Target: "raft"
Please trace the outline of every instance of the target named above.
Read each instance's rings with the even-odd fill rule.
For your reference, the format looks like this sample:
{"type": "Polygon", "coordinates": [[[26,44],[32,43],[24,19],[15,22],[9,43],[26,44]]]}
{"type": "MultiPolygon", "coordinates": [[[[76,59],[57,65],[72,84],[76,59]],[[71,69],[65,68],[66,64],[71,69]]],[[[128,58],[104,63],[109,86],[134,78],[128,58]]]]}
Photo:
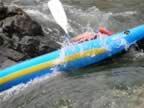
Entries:
{"type": "Polygon", "coordinates": [[[39,77],[43,75],[52,73],[55,71],[64,71],[68,72],[72,70],[84,67],[88,65],[96,63],[101,61],[116,54],[117,53],[119,53],[126,48],[127,48],[138,41],[144,38],[144,25],[141,25],[134,28],[121,32],[111,35],[112,36],[99,37],[96,39],[77,44],[67,46],[53,52],[34,58],[33,59],[18,63],[2,70],[0,70],[0,91],[3,91],[21,83],[25,83],[37,77],[39,77]]]}

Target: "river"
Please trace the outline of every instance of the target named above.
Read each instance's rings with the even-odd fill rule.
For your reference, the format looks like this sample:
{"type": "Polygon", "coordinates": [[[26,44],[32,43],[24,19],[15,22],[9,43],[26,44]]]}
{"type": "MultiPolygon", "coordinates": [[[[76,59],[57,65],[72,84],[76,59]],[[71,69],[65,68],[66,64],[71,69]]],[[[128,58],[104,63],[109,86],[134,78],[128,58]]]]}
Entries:
{"type": "MultiPolygon", "coordinates": [[[[89,66],[82,69],[72,71],[68,73],[62,72],[55,72],[50,75],[46,75],[29,82],[26,84],[22,84],[15,87],[4,92],[0,93],[0,108],[143,108],[144,106],[144,53],[141,51],[136,51],[132,48],[128,53],[117,56],[104,61],[100,63],[89,66]]],[[[96,31],[98,28],[98,26],[105,26],[114,32],[116,32],[128,29],[128,28],[143,24],[144,20],[144,1],[142,0],[78,0],[62,0],[65,9],[71,26],[71,30],[77,34],[81,33],[85,31],[96,31]]],[[[32,18],[40,23],[46,32],[52,31],[57,34],[54,36],[48,35],[48,38],[52,38],[59,42],[64,38],[61,35],[61,31],[57,24],[56,25],[48,9],[47,4],[47,0],[3,0],[7,5],[11,6],[15,5],[24,9],[32,18]]]]}

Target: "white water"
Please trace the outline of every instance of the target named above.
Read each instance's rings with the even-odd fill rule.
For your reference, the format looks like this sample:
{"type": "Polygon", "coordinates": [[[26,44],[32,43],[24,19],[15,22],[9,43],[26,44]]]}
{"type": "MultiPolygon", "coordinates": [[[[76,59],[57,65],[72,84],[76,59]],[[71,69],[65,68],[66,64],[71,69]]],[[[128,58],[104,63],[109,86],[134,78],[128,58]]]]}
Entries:
{"type": "MultiPolygon", "coordinates": [[[[57,72],[53,74],[44,76],[36,79],[26,84],[22,84],[8,90],[4,92],[0,93],[0,107],[5,108],[40,108],[44,107],[55,108],[93,108],[143,108],[144,99],[144,95],[143,90],[144,90],[143,81],[144,77],[143,72],[143,61],[144,55],[142,51],[138,52],[134,50],[125,55],[119,57],[115,59],[111,59],[110,61],[100,65],[93,66],[76,71],[72,75],[66,74],[68,75],[61,74],[61,72],[57,72]],[[79,73],[81,75],[76,75],[79,73]]],[[[86,31],[94,32],[97,31],[98,26],[105,26],[111,30],[115,32],[124,30],[131,27],[142,23],[143,21],[140,15],[144,14],[139,14],[139,10],[135,10],[135,6],[127,7],[132,10],[128,10],[126,6],[119,8],[120,3],[112,4],[116,2],[112,0],[112,2],[109,1],[106,5],[90,6],[86,9],[82,9],[82,6],[77,3],[78,7],[74,5],[64,4],[64,7],[68,16],[69,22],[72,28],[76,35],[86,31]],[[112,12],[111,9],[106,11],[101,11],[100,6],[103,7],[109,4],[111,4],[112,9],[116,9],[120,11],[116,12],[112,12]],[[121,12],[120,10],[124,10],[121,12]]],[[[47,1],[45,2],[37,0],[16,0],[10,5],[16,5],[23,8],[33,19],[39,22],[47,33],[47,38],[51,37],[52,39],[57,41],[62,44],[64,36],[60,29],[52,17],[47,7],[47,1]],[[53,33],[52,36],[48,34],[53,33]]],[[[138,0],[131,1],[127,0],[122,3],[127,3],[126,5],[138,0]]],[[[142,1],[138,7],[139,9],[143,2],[142,1]]],[[[103,1],[99,1],[95,4],[101,3],[103,1]]],[[[61,56],[65,55],[64,50],[61,56]]],[[[6,3],[8,4],[12,2],[12,0],[6,3]]],[[[126,45],[126,42],[121,41],[126,45]]]]}

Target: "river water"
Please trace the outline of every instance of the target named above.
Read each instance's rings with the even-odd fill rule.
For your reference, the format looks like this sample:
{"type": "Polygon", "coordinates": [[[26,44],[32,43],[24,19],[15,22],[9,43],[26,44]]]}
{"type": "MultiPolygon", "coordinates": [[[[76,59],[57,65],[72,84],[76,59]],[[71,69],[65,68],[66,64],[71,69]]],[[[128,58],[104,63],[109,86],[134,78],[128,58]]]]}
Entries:
{"type": "MultiPolygon", "coordinates": [[[[98,64],[95,64],[82,69],[72,71],[68,73],[60,72],[56,72],[50,75],[46,75],[42,77],[29,82],[28,84],[22,84],[4,92],[0,93],[0,108],[144,108],[144,53],[140,51],[136,51],[132,48],[128,53],[116,56],[98,64]]],[[[105,26],[114,32],[122,31],[122,30],[142,24],[144,21],[144,11],[144,0],[81,0],[63,0],[62,2],[66,11],[71,27],[71,31],[75,32],[76,35],[85,31],[96,31],[99,26],[105,26]]],[[[63,38],[60,28],[54,21],[48,9],[47,4],[47,0],[3,0],[7,5],[11,6],[15,5],[24,9],[33,19],[38,21],[42,26],[46,33],[53,32],[53,35],[47,34],[48,38],[54,39],[60,43],[63,38]]]]}

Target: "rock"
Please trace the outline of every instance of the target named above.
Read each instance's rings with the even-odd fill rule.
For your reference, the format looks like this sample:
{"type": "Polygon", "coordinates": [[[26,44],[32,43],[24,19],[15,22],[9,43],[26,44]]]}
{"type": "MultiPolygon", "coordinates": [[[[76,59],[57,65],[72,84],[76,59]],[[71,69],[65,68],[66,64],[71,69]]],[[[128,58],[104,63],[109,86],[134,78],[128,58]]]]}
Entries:
{"type": "Polygon", "coordinates": [[[24,57],[25,56],[21,53],[9,48],[3,48],[5,47],[1,48],[0,49],[0,55],[2,55],[11,59],[15,61],[18,61],[24,57]]]}
{"type": "Polygon", "coordinates": [[[11,60],[4,56],[0,55],[0,69],[6,68],[7,67],[16,63],[15,61],[11,60]]]}
{"type": "MultiPolygon", "coordinates": [[[[37,21],[32,20],[30,16],[23,11],[22,9],[15,7],[7,7],[2,3],[0,3],[0,46],[5,46],[5,48],[10,48],[9,49],[9,51],[6,49],[7,51],[4,55],[9,53],[9,56],[12,55],[12,58],[16,60],[16,61],[20,59],[21,58],[14,57],[14,52],[11,52],[11,50],[21,53],[23,53],[25,59],[37,56],[55,50],[61,46],[57,44],[57,43],[53,41],[52,42],[50,41],[45,43],[42,41],[45,41],[46,37],[42,29],[41,25],[36,22],[37,21]]],[[[18,56],[20,54],[16,55],[18,56]]]]}
{"type": "Polygon", "coordinates": [[[0,37],[0,46],[4,44],[4,42],[3,38],[0,37]]]}
{"type": "Polygon", "coordinates": [[[4,6],[4,5],[1,1],[0,3],[0,20],[1,20],[5,18],[6,18],[7,14],[8,8],[4,6]]]}
{"type": "Polygon", "coordinates": [[[9,7],[6,18],[0,21],[1,25],[0,23],[0,27],[1,27],[3,32],[8,34],[9,38],[10,37],[14,34],[18,34],[16,35],[19,36],[21,38],[26,35],[35,36],[39,36],[37,35],[43,36],[43,32],[41,26],[36,22],[31,19],[22,9],[14,7],[10,8],[9,7]]]}
{"type": "Polygon", "coordinates": [[[5,6],[1,1],[0,4],[0,69],[16,63],[17,61],[21,61],[30,58],[47,53],[52,51],[55,50],[60,47],[57,43],[52,40],[47,38],[48,35],[45,35],[40,24],[35,21],[27,14],[21,9],[16,7],[9,7],[5,6]]]}

